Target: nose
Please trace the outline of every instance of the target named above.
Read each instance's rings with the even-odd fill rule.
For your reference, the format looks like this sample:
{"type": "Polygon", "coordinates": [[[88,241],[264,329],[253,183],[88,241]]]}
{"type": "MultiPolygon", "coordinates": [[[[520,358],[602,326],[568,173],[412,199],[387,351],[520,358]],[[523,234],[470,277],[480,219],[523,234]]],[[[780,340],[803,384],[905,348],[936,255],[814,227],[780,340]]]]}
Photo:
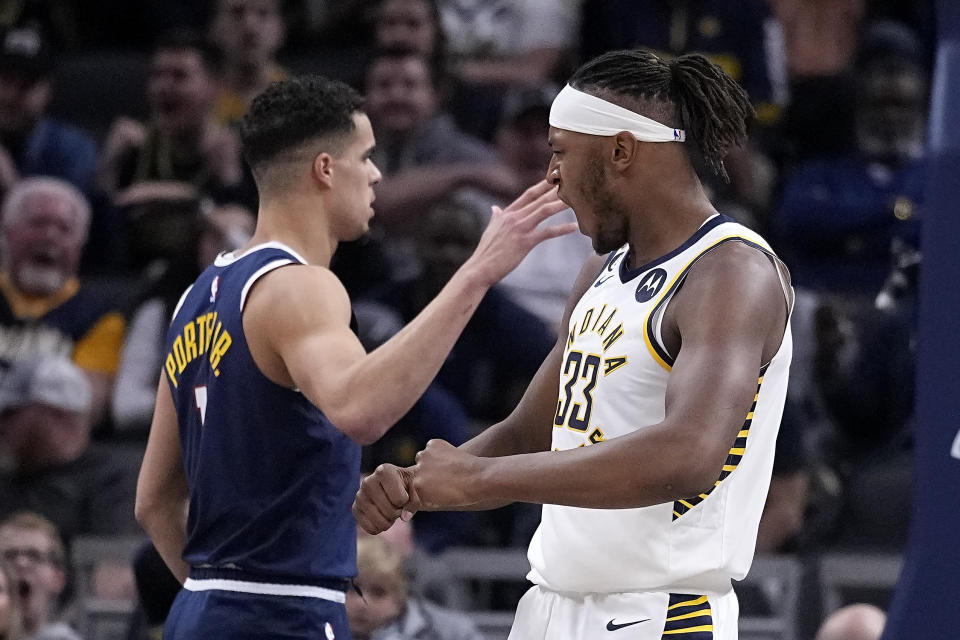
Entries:
{"type": "Polygon", "coordinates": [[[555,166],[555,162],[552,158],[547,169],[546,177],[545,178],[548,183],[553,184],[558,184],[560,179],[560,173],[559,168],[555,166]]]}
{"type": "Polygon", "coordinates": [[[379,169],[376,164],[370,161],[372,169],[371,181],[371,185],[375,185],[379,183],[382,179],[382,175],[379,169]]]}

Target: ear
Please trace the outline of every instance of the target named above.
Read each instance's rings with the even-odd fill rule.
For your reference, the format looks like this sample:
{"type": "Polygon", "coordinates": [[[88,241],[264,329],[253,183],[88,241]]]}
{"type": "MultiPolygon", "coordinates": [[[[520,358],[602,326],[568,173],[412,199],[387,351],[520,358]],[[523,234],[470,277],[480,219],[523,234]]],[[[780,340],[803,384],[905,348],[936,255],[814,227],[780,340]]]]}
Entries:
{"type": "Polygon", "coordinates": [[[625,170],[630,166],[637,156],[639,149],[639,143],[631,133],[625,132],[621,132],[612,138],[612,144],[610,150],[610,158],[615,168],[621,171],[625,170]]]}
{"type": "Polygon", "coordinates": [[[333,157],[328,153],[324,152],[319,154],[314,158],[312,166],[312,174],[315,179],[328,188],[332,186],[333,176],[333,157]]]}

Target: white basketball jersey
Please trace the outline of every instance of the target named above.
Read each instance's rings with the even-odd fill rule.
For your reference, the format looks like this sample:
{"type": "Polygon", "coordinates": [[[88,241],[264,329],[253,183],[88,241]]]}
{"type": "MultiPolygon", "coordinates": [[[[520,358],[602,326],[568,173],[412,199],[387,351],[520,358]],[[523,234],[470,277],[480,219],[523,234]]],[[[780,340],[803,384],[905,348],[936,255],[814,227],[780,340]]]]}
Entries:
{"type": "MultiPolygon", "coordinates": [[[[759,522],[771,476],[776,438],[785,400],[792,349],[789,321],[779,350],[758,374],[758,392],[713,489],[685,500],[633,509],[592,509],[544,504],[541,523],[527,551],[532,568],[528,579],[546,588],[559,592],[606,593],[648,591],[721,595],[731,589],[731,579],[743,579],[752,561],[759,522]]],[[[773,257],[771,248],[758,234],[720,215],[709,218],[685,244],[668,254],[633,271],[626,267],[627,245],[614,252],[571,314],[560,376],[559,398],[552,438],[553,450],[565,450],[613,439],[661,422],[665,416],[665,393],[673,360],[660,338],[660,323],[665,308],[693,264],[704,254],[726,242],[742,242],[773,257]]],[[[793,293],[784,285],[789,305],[793,293]]]]}

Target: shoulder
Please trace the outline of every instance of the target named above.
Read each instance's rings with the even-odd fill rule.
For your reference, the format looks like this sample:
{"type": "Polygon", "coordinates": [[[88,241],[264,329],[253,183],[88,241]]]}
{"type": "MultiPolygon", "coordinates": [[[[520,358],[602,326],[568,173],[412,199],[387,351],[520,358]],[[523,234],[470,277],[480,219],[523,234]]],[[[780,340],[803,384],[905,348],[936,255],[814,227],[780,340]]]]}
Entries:
{"type": "Polygon", "coordinates": [[[250,288],[244,310],[244,316],[262,313],[274,320],[311,321],[322,315],[332,312],[349,320],[350,302],[346,289],[337,277],[327,268],[313,265],[291,264],[270,271],[257,279],[250,288]]]}
{"type": "Polygon", "coordinates": [[[785,303],[785,285],[789,285],[789,275],[776,257],[744,242],[725,242],[700,257],[692,266],[676,296],[675,312],[678,325],[690,328],[701,327],[706,330],[712,327],[740,325],[745,326],[771,326],[782,315],[785,303]]]}
{"type": "Polygon", "coordinates": [[[740,241],[732,241],[723,243],[706,252],[691,266],[687,281],[695,283],[705,288],[718,288],[722,292],[741,292],[737,297],[748,296],[754,291],[758,290],[762,291],[780,285],[775,264],[776,257],[762,249],[740,241]]]}

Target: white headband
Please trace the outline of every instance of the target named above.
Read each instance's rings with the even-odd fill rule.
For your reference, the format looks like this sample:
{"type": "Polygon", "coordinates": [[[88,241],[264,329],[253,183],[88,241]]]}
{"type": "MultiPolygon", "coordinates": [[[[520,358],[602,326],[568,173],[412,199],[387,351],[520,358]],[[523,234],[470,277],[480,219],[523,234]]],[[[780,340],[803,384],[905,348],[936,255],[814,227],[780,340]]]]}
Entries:
{"type": "Polygon", "coordinates": [[[651,119],[597,97],[585,93],[566,85],[555,98],[550,111],[549,120],[550,125],[556,128],[598,136],[613,136],[624,131],[631,133],[637,140],[648,142],[684,142],[686,133],[680,129],[674,129],[651,119]]]}

